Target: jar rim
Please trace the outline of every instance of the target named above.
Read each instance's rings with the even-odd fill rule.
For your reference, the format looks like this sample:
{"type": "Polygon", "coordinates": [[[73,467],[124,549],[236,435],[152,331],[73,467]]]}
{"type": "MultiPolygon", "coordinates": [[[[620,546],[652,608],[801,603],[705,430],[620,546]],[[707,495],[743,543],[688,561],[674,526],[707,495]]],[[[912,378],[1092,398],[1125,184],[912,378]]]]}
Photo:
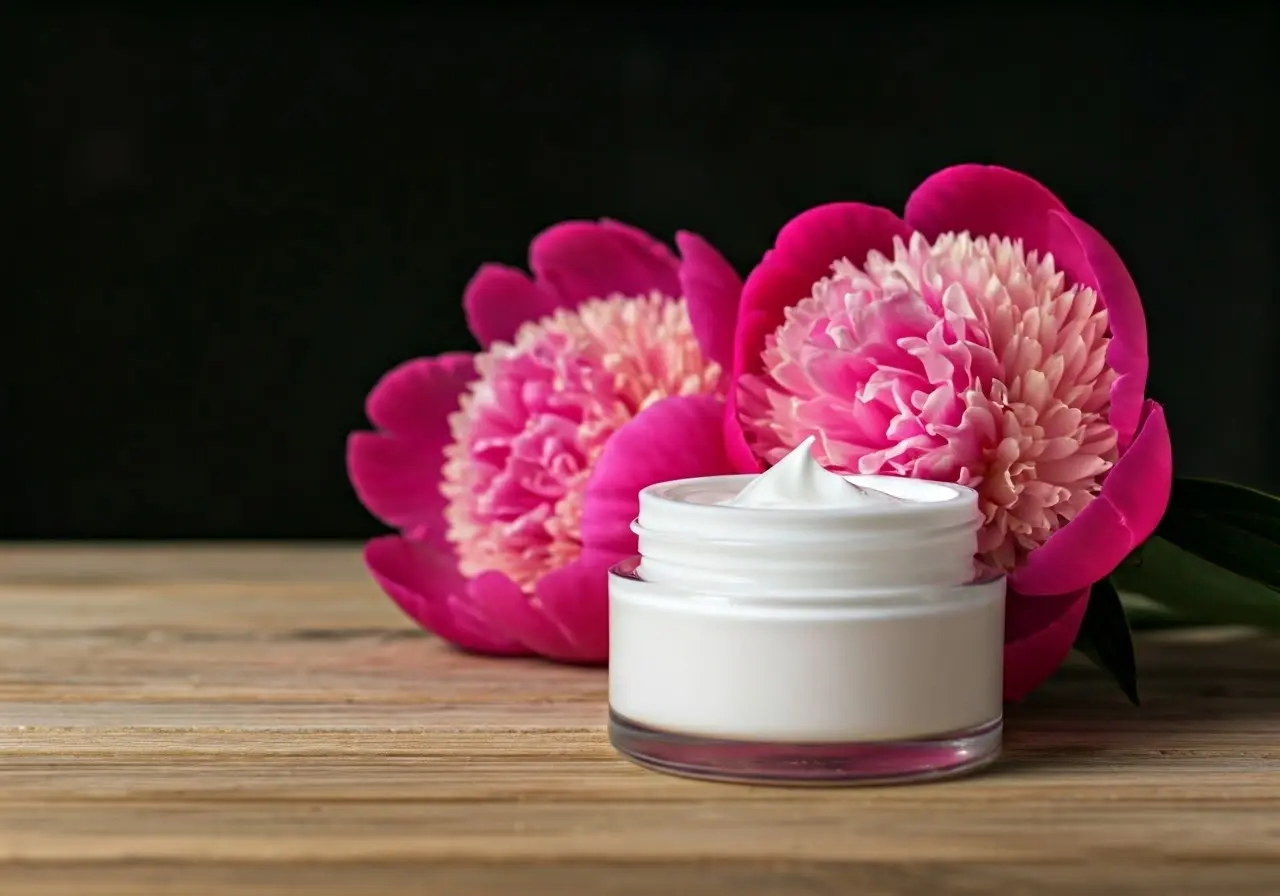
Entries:
{"type": "Polygon", "coordinates": [[[760,591],[721,587],[712,584],[690,587],[665,581],[655,582],[641,576],[638,569],[643,559],[638,555],[627,558],[611,567],[608,573],[612,593],[622,586],[637,599],[644,593],[647,599],[674,606],[714,608],[776,608],[781,610],[828,609],[869,610],[875,607],[942,607],[962,605],[972,600],[982,600],[992,588],[1004,589],[1007,578],[1005,571],[975,562],[973,578],[957,584],[875,585],[863,588],[791,588],[779,590],[776,586],[760,591]]]}
{"type": "Polygon", "coordinates": [[[977,491],[959,484],[889,475],[852,475],[844,477],[851,483],[881,491],[904,500],[889,503],[813,508],[745,507],[724,503],[754,478],[754,474],[732,474],[672,480],[647,486],[639,492],[639,525],[654,531],[702,525],[749,526],[776,525],[780,527],[804,525],[832,525],[846,528],[894,530],[959,526],[978,526],[980,521],[977,491]],[[677,513],[679,522],[675,526],[653,525],[649,521],[671,522],[677,513]]]}

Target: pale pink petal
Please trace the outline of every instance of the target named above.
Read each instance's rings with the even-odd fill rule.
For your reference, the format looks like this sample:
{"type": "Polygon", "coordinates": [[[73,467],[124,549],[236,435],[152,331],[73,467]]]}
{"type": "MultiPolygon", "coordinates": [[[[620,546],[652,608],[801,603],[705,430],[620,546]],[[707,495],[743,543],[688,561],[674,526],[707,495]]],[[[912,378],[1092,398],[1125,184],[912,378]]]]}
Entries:
{"type": "Polygon", "coordinates": [[[1025,247],[1043,254],[1050,246],[1050,211],[1066,211],[1065,207],[1057,197],[1037,181],[1023,174],[997,166],[966,164],[944,169],[930,176],[909,197],[905,211],[905,220],[932,242],[940,233],[968,231],[974,237],[995,235],[1023,240],[1025,247]]]}
{"type": "Polygon", "coordinates": [[[584,663],[607,662],[609,650],[607,571],[625,556],[611,552],[586,551],[573,563],[544,575],[537,584],[535,595],[542,613],[556,624],[570,642],[572,653],[557,658],[584,663]]]}
{"type": "Polygon", "coordinates": [[[1086,611],[1090,589],[1086,587],[1068,594],[1028,597],[1013,592],[1009,592],[1006,607],[1004,662],[1004,696],[1006,700],[1019,701],[1048,679],[1069,655],[1086,611]]]}
{"type": "Polygon", "coordinates": [[[687,478],[734,473],[725,454],[721,434],[721,402],[709,395],[665,398],[648,407],[614,433],[594,467],[585,492],[581,528],[583,543],[590,549],[624,555],[636,552],[636,536],[629,529],[638,512],[638,491],[655,483],[687,478]]]}
{"type": "Polygon", "coordinates": [[[528,650],[545,657],[558,660],[573,660],[577,652],[563,630],[531,601],[530,596],[524,592],[507,576],[495,571],[480,574],[469,583],[468,600],[489,623],[511,641],[522,644],[528,650]]]}
{"type": "Polygon", "coordinates": [[[716,394],[724,374],[703,357],[684,306],[657,295],[602,299],[576,314],[567,312],[524,329],[517,343],[491,350],[484,361],[485,380],[472,391],[465,417],[455,417],[456,446],[441,475],[441,491],[450,498],[449,522],[462,568],[469,576],[492,570],[506,575],[526,594],[532,594],[539,578],[575,559],[581,550],[580,517],[587,480],[613,433],[637,411],[667,395],[716,394]]]}
{"type": "Polygon", "coordinates": [[[364,548],[364,561],[372,576],[386,594],[413,620],[425,629],[458,646],[471,651],[503,655],[518,655],[526,652],[519,643],[484,625],[470,612],[458,613],[456,607],[459,597],[465,593],[466,584],[458,574],[456,563],[447,547],[432,540],[411,540],[398,536],[390,535],[371,540],[364,548]]]}
{"type": "Polygon", "coordinates": [[[1073,519],[1027,556],[1025,563],[1013,572],[1011,582],[1024,595],[1060,594],[1083,588],[1110,574],[1129,553],[1151,535],[1168,505],[1172,475],[1172,460],[1169,434],[1162,407],[1148,400],[1139,432],[1127,451],[1105,477],[1100,494],[1073,519]]]}
{"type": "Polygon", "coordinates": [[[678,232],[676,242],[681,258],[679,277],[694,332],[706,358],[719,364],[728,372],[732,367],[735,323],[743,281],[724,257],[702,237],[688,232],[678,232]]]}
{"type": "MultiPolygon", "coordinates": [[[[843,263],[785,312],[783,323],[764,340],[761,372],[740,371],[731,397],[733,415],[726,424],[726,451],[735,462],[748,450],[763,461],[776,461],[807,437],[817,437],[815,456],[830,468],[865,473],[883,473],[960,482],[977,488],[984,521],[979,550],[983,560],[1010,572],[1095,498],[1120,452],[1106,415],[1115,372],[1107,367],[1108,317],[1090,289],[1079,295],[1047,262],[1039,262],[1009,241],[945,233],[931,243],[919,232],[886,255],[873,255],[861,270],[843,263]]],[[[748,278],[738,332],[756,324],[749,300],[758,281],[762,292],[800,288],[790,269],[769,257],[748,278]]],[[[1048,583],[1039,593],[1063,593],[1092,583],[1090,579],[1048,583]]]]}
{"type": "Polygon", "coordinates": [[[1058,269],[1064,272],[1068,282],[1092,287],[1101,297],[1110,314],[1112,340],[1107,353],[1108,364],[1119,374],[1112,387],[1110,422],[1117,429],[1121,450],[1132,441],[1138,424],[1147,373],[1147,349],[1145,321],[1136,287],[1122,261],[1109,243],[1088,224],[1069,214],[1060,200],[1037,181],[1022,174],[994,166],[964,165],[943,170],[925,181],[907,201],[906,220],[931,240],[944,231],[968,231],[975,236],[997,235],[1022,240],[1026,248],[1053,254],[1058,269]]]}
{"type": "Polygon", "coordinates": [[[469,329],[483,348],[488,348],[494,341],[511,342],[520,326],[526,322],[540,319],[554,312],[562,303],[554,292],[534,283],[524,272],[498,264],[486,264],[481,267],[466,287],[463,304],[469,329]]]}
{"type": "Polygon", "coordinates": [[[679,262],[666,246],[642,231],[614,221],[604,220],[600,222],[572,221],[555,225],[536,237],[530,246],[530,265],[539,282],[555,293],[560,304],[573,307],[588,299],[608,297],[615,294],[630,296],[647,295],[655,291],[672,298],[680,295],[679,262]]]}
{"type": "Polygon", "coordinates": [[[1112,386],[1109,422],[1118,432],[1120,449],[1126,448],[1135,436],[1141,415],[1148,367],[1148,347],[1144,312],[1136,285],[1116,250],[1089,224],[1065,212],[1052,212],[1050,228],[1051,247],[1060,268],[1066,272],[1069,279],[1095,289],[1107,309],[1111,340],[1106,355],[1108,364],[1119,374],[1112,386]]]}

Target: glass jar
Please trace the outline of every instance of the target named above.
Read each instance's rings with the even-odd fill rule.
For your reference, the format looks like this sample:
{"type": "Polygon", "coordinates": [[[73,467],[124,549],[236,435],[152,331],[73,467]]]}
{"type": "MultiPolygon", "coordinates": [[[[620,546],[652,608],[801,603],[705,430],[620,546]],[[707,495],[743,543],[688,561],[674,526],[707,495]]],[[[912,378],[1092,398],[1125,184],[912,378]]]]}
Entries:
{"type": "Polygon", "coordinates": [[[645,766],[694,777],[776,783],[863,783],[934,778],[969,771],[996,759],[1001,741],[1004,576],[974,566],[979,517],[976,492],[962,486],[895,477],[850,475],[849,481],[901,499],[867,506],[799,509],[749,508],[723,504],[751,481],[752,476],[722,476],[662,483],[642,490],[635,530],[640,554],[610,571],[610,738],[620,753],[645,766]]]}

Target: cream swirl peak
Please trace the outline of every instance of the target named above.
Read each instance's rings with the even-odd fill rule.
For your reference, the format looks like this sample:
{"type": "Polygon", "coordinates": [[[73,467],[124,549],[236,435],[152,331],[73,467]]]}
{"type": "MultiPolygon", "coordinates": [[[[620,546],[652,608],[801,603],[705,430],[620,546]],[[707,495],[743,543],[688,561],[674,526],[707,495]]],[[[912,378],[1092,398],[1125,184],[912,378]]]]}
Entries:
{"type": "Polygon", "coordinates": [[[829,471],[816,461],[812,452],[815,437],[809,436],[769,469],[757,476],[735,496],[724,503],[729,506],[756,509],[801,509],[831,507],[843,508],[903,503],[903,499],[878,490],[856,485],[840,475],[829,471]]]}

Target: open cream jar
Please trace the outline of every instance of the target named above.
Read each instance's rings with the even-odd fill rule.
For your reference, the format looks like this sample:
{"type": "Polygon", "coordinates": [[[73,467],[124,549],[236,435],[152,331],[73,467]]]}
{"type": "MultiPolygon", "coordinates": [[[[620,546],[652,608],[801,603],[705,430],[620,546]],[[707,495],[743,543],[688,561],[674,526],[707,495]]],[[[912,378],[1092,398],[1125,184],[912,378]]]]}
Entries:
{"type": "Polygon", "coordinates": [[[931,778],[968,771],[992,761],[1000,752],[1004,577],[974,569],[979,517],[976,492],[962,486],[896,477],[835,475],[813,461],[809,440],[763,475],[713,477],[656,484],[642,491],[635,528],[640,555],[610,571],[610,737],[617,750],[642,765],[689,776],[774,783],[862,783],[931,778]]]}

